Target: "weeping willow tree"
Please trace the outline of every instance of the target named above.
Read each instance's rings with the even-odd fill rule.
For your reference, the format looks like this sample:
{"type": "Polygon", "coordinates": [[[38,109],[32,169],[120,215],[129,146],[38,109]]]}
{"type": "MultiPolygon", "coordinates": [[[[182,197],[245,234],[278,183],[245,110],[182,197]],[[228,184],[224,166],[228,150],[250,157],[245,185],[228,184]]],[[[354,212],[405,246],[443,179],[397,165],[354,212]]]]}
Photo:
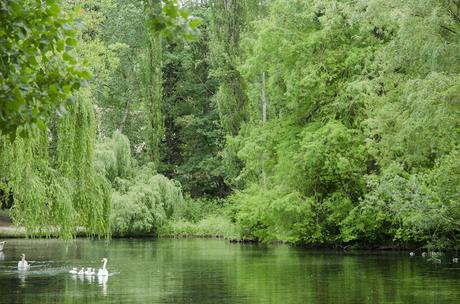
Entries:
{"type": "Polygon", "coordinates": [[[180,184],[156,172],[155,166],[152,162],[142,166],[138,166],[132,157],[130,150],[130,142],[126,136],[117,131],[111,137],[96,145],[95,165],[98,172],[103,173],[110,182],[113,189],[112,198],[112,208],[110,214],[110,219],[112,232],[114,236],[153,235],[169,219],[180,214],[184,204],[180,184]]]}
{"type": "Polygon", "coordinates": [[[109,228],[108,215],[110,211],[110,186],[103,177],[96,174],[93,163],[94,154],[95,122],[93,106],[88,91],[81,91],[75,96],[76,102],[69,114],[57,121],[57,138],[53,138],[52,133],[47,131],[40,132],[36,137],[18,138],[13,142],[1,137],[0,164],[1,179],[0,188],[3,193],[10,193],[14,198],[12,209],[13,220],[17,226],[25,227],[28,236],[39,235],[58,235],[63,238],[73,238],[79,228],[84,228],[88,235],[108,236],[110,232],[109,228]],[[56,141],[56,155],[51,155],[48,143],[56,141]],[[57,160],[54,165],[51,156],[57,160]]]}
{"type": "Polygon", "coordinates": [[[74,209],[77,215],[78,223],[87,228],[87,232],[91,235],[109,235],[108,215],[110,211],[110,186],[103,176],[97,175],[94,169],[94,146],[96,131],[96,127],[94,111],[89,91],[80,91],[77,97],[78,102],[73,112],[60,120],[58,124],[57,155],[57,170],[73,184],[73,191],[71,194],[74,209]]]}
{"type": "Polygon", "coordinates": [[[151,235],[157,233],[159,228],[167,222],[167,220],[179,215],[184,203],[181,189],[177,183],[160,174],[156,174],[152,167],[148,165],[137,169],[136,176],[131,180],[127,181],[121,186],[119,191],[114,192],[112,197],[113,203],[113,211],[111,214],[111,219],[113,234],[117,236],[136,235],[151,235]]]}
{"type": "MultiPolygon", "coordinates": [[[[3,62],[0,74],[22,76],[5,78],[8,82],[4,93],[8,95],[0,111],[19,118],[0,125],[0,134],[11,134],[11,140],[0,137],[0,204],[4,203],[6,196],[12,203],[12,213],[16,224],[25,227],[29,235],[43,235],[58,234],[65,238],[73,237],[79,227],[83,227],[88,235],[109,235],[110,192],[111,186],[104,176],[96,173],[94,166],[95,134],[95,122],[92,93],[101,92],[100,88],[108,86],[110,76],[120,61],[114,49],[126,49],[124,44],[107,45],[101,34],[108,11],[115,6],[115,2],[110,0],[37,1],[30,5],[25,1],[14,1],[10,4],[0,5],[3,9],[0,24],[7,29],[8,35],[0,35],[9,43],[0,44],[0,56],[3,62]],[[73,29],[72,20],[65,12],[77,15],[83,26],[73,29]],[[21,132],[17,127],[29,123],[35,132],[21,132]],[[87,69],[88,66],[95,76],[86,88],[81,88],[91,76],[87,69]],[[16,134],[30,135],[30,137],[14,139],[16,134]],[[24,123],[20,118],[31,114],[24,123]]],[[[148,28],[147,71],[144,84],[149,115],[148,142],[151,161],[158,162],[158,146],[163,134],[161,111],[161,35],[169,39],[176,37],[188,39],[193,35],[199,22],[180,8],[178,0],[144,0],[148,28]]],[[[126,154],[124,150],[114,153],[118,155],[126,154]]]]}
{"type": "Polygon", "coordinates": [[[47,134],[41,131],[35,138],[29,139],[17,138],[13,143],[4,137],[1,138],[2,143],[0,153],[0,172],[2,172],[2,180],[0,185],[2,192],[12,195],[14,199],[13,218],[18,225],[26,225],[29,232],[36,231],[40,233],[48,227],[54,224],[58,221],[60,210],[56,210],[57,212],[50,212],[54,203],[50,200],[48,195],[54,186],[52,182],[53,178],[53,172],[49,169],[48,162],[48,158],[46,153],[47,147],[47,134]]]}

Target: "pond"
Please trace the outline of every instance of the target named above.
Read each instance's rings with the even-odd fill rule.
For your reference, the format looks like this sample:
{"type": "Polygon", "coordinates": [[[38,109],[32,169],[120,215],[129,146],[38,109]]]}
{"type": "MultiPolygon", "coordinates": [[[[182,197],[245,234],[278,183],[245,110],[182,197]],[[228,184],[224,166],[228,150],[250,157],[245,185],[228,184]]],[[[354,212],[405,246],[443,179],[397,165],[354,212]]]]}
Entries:
{"type": "Polygon", "coordinates": [[[254,245],[232,244],[222,240],[113,240],[109,243],[102,241],[80,240],[68,243],[56,240],[16,240],[9,240],[3,254],[0,253],[0,303],[280,303],[284,304],[299,303],[460,303],[460,265],[448,263],[448,258],[440,265],[433,265],[419,256],[411,258],[407,253],[381,252],[345,252],[308,250],[281,245],[254,245]],[[81,276],[73,276],[67,272],[73,267],[89,267],[100,268],[102,257],[107,257],[110,276],[105,280],[81,276]],[[20,253],[24,253],[32,268],[26,273],[19,273],[16,269],[20,253]]]}

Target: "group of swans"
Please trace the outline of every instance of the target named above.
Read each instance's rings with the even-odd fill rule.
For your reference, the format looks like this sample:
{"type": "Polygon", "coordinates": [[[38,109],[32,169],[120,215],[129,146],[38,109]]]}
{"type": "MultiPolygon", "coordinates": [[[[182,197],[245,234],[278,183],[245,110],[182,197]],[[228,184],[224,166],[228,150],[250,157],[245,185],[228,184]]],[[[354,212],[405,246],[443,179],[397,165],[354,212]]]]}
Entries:
{"type": "Polygon", "coordinates": [[[101,262],[103,262],[102,268],[99,269],[97,273],[96,273],[94,268],[89,268],[91,267],[86,268],[86,270],[85,272],[85,268],[81,268],[79,272],[78,270],[79,269],[75,267],[70,270],[69,273],[75,275],[94,276],[96,275],[100,277],[108,276],[108,270],[106,269],[107,259],[108,258],[103,258],[101,262]]]}
{"type": "Polygon", "coordinates": [[[86,268],[86,271],[85,270],[85,268],[81,268],[79,272],[77,268],[71,268],[73,269],[69,271],[70,274],[77,275],[93,276],[97,273],[95,273],[95,270],[96,269],[88,267],[90,268],[86,268]]]}
{"type": "MultiPolygon", "coordinates": [[[[103,262],[102,268],[99,269],[97,273],[96,273],[94,268],[89,267],[85,269],[86,268],[81,268],[79,272],[77,268],[74,268],[68,272],[71,274],[76,275],[95,276],[96,274],[101,277],[108,276],[108,271],[106,267],[107,263],[107,258],[104,258],[100,261],[103,262]]],[[[26,271],[30,269],[30,265],[25,259],[25,254],[21,254],[21,259],[18,263],[18,270],[21,271],[26,271]]]]}

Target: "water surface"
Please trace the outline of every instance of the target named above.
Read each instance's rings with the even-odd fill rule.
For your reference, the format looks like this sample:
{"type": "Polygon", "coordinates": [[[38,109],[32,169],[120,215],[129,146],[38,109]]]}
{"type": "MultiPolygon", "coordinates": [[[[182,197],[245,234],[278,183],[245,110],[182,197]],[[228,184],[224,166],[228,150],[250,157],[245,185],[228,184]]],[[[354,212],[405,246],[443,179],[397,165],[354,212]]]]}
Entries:
{"type": "Polygon", "coordinates": [[[108,244],[102,241],[78,240],[68,244],[55,240],[9,240],[3,254],[0,253],[0,303],[205,303],[284,303],[460,303],[460,266],[448,263],[447,257],[442,265],[432,265],[420,257],[410,258],[407,253],[311,251],[282,245],[253,245],[231,244],[221,240],[113,240],[108,244]],[[111,274],[107,280],[85,277],[73,276],[67,273],[73,267],[89,267],[100,268],[103,256],[108,258],[108,269],[111,274]],[[20,273],[15,269],[21,253],[25,253],[27,260],[32,264],[30,272],[20,273]]]}

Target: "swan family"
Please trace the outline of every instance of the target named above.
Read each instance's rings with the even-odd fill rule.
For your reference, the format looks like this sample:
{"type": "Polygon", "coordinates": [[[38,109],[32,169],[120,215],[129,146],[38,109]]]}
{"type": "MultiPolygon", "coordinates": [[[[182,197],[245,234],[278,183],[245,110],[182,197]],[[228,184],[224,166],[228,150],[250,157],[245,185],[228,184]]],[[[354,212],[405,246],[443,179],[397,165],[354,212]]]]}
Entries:
{"type": "MultiPolygon", "coordinates": [[[[69,273],[75,275],[93,276],[97,275],[99,277],[106,277],[109,275],[108,271],[106,267],[108,261],[107,258],[103,258],[101,261],[103,264],[101,269],[100,267],[97,273],[96,273],[94,268],[88,267],[87,267],[85,271],[85,268],[82,268],[79,270],[75,267],[70,270],[69,273]]],[[[30,270],[30,265],[25,258],[25,254],[23,252],[20,257],[21,259],[18,263],[17,267],[19,271],[25,271],[30,270]]],[[[4,247],[6,243],[6,241],[1,241],[0,244],[0,252],[2,252],[4,247]]]]}
{"type": "MultiPolygon", "coordinates": [[[[95,269],[90,267],[84,268],[82,268],[79,270],[75,267],[69,271],[69,273],[74,275],[95,276],[96,274],[95,269]]],[[[25,256],[25,254],[21,254],[21,259],[18,263],[18,270],[21,271],[26,271],[30,269],[30,264],[26,261],[25,256]]],[[[97,276],[103,277],[109,275],[106,267],[107,263],[107,258],[104,258],[100,261],[103,262],[102,268],[98,269],[97,276]]]]}
{"type": "Polygon", "coordinates": [[[73,275],[90,276],[94,276],[97,274],[98,278],[99,277],[109,276],[108,271],[106,267],[107,263],[107,258],[104,258],[100,261],[103,262],[102,268],[99,268],[98,272],[96,273],[94,268],[89,267],[85,269],[86,268],[82,268],[79,270],[75,267],[70,270],[69,273],[73,275]]]}

